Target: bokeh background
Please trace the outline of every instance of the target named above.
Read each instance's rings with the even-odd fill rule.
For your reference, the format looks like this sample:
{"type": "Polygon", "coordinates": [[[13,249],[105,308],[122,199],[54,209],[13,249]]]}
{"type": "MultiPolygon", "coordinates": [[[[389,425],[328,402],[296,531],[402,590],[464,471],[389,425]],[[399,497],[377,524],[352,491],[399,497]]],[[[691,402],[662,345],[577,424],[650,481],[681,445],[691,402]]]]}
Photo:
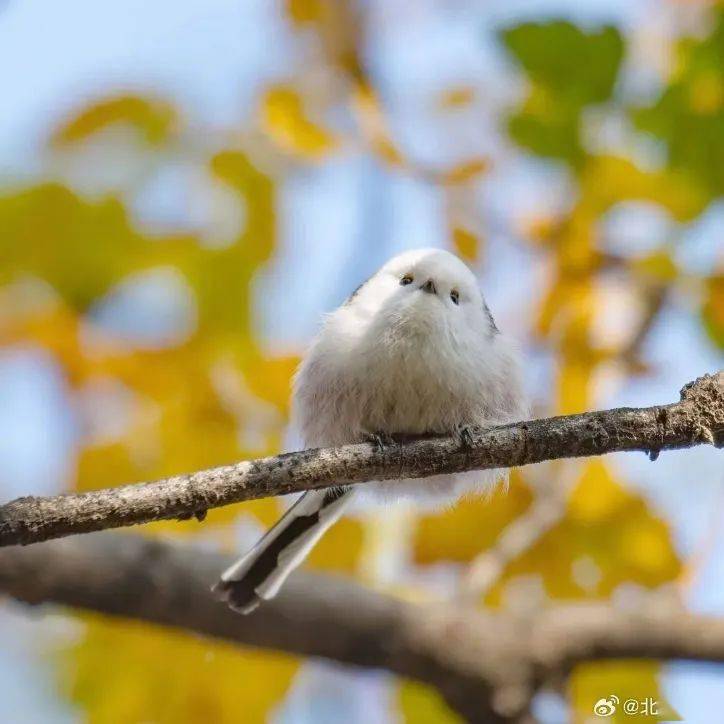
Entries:
{"type": "MultiPolygon", "coordinates": [[[[3,0],[0,17],[0,497],[84,490],[212,466],[295,446],[287,426],[290,375],[320,320],[388,257],[410,247],[439,246],[454,250],[474,267],[499,326],[520,340],[526,356],[526,380],[537,415],[674,401],[683,383],[722,366],[724,303],[724,8],[713,2],[654,0],[134,0],[3,0]]],[[[451,600],[473,588],[482,605],[535,610],[559,601],[605,599],[632,606],[646,588],[695,610],[724,614],[724,472],[716,450],[701,447],[648,460],[642,453],[563,462],[518,471],[506,493],[424,515],[399,506],[369,512],[335,526],[307,565],[352,576],[401,596],[451,600]],[[510,539],[516,525],[532,531],[492,574],[486,553],[510,539]]],[[[211,643],[203,638],[66,611],[26,609],[0,600],[0,698],[5,722],[455,722],[433,691],[388,676],[211,643]]],[[[577,668],[566,691],[539,695],[535,711],[544,722],[587,721],[594,701],[607,695],[664,698],[690,722],[712,722],[724,712],[724,670],[715,666],[611,661],[577,668]]],[[[285,501],[263,500],[210,512],[207,521],[148,525],[143,534],[183,537],[196,544],[231,550],[245,548],[284,509],[285,501]]]]}

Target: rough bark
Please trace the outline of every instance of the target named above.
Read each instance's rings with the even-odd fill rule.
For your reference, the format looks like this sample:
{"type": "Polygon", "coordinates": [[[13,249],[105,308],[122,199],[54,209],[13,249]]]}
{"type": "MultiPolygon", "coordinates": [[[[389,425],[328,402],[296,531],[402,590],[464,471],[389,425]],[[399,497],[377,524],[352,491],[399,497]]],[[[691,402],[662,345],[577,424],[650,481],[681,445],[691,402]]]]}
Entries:
{"type": "Polygon", "coordinates": [[[16,599],[30,604],[55,603],[186,630],[247,645],[324,658],[355,666],[381,668],[437,687],[452,706],[470,722],[522,721],[534,691],[544,682],[561,678],[579,661],[603,658],[672,658],[724,662],[724,620],[690,614],[652,599],[634,610],[621,611],[603,604],[553,607],[529,619],[506,613],[483,612],[468,608],[405,602],[340,578],[302,573],[293,575],[279,597],[244,618],[210,596],[208,587],[231,560],[226,556],[173,543],[116,533],[99,533],[84,539],[72,538],[26,548],[12,547],[0,551],[0,589],[16,599]]]}
{"type": "Polygon", "coordinates": [[[547,460],[597,455],[621,451],[643,450],[655,458],[660,451],[684,448],[704,443],[724,446],[724,371],[714,375],[707,375],[683,387],[679,403],[645,408],[623,408],[522,422],[472,432],[470,445],[463,445],[457,437],[435,437],[391,444],[381,450],[370,444],[349,445],[340,448],[314,449],[255,460],[160,480],[83,493],[46,497],[21,497],[0,507],[0,546],[32,543],[68,535],[139,524],[161,519],[203,517],[207,509],[243,501],[335,485],[402,478],[412,478],[470,470],[522,466],[547,460]]]}

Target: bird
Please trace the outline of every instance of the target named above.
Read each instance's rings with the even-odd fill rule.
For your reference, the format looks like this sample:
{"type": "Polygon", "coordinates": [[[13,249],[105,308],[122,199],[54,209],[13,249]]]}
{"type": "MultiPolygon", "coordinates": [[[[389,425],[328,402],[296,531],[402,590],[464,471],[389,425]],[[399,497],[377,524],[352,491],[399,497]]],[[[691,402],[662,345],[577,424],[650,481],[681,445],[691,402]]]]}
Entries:
{"type": "MultiPolygon", "coordinates": [[[[416,249],[394,256],[326,317],[292,379],[292,421],[307,448],[332,447],[367,441],[383,446],[394,436],[459,435],[462,445],[471,428],[495,426],[525,419],[528,409],[523,387],[520,355],[514,342],[499,331],[472,270],[456,255],[441,249],[416,249]]],[[[354,499],[371,499],[382,505],[402,499],[417,501],[420,505],[448,505],[469,493],[489,491],[497,482],[508,479],[506,470],[487,470],[435,475],[427,478],[378,481],[306,491],[257,544],[223,573],[212,590],[234,610],[247,615],[277,594],[291,572],[300,565],[325,532],[348,510],[354,499]]]]}

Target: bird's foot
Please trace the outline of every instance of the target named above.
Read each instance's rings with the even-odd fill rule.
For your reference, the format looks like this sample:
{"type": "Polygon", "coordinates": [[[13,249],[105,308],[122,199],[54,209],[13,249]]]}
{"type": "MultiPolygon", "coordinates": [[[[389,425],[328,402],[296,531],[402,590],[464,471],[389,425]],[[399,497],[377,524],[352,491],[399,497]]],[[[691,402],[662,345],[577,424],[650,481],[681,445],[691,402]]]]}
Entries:
{"type": "Polygon", "coordinates": [[[379,453],[384,453],[388,446],[395,444],[395,440],[391,434],[384,432],[376,432],[372,433],[367,433],[365,436],[366,441],[373,445],[379,453]]]}
{"type": "Polygon", "coordinates": [[[457,435],[462,449],[467,451],[472,449],[473,445],[473,441],[472,426],[465,425],[458,428],[457,435]]]}

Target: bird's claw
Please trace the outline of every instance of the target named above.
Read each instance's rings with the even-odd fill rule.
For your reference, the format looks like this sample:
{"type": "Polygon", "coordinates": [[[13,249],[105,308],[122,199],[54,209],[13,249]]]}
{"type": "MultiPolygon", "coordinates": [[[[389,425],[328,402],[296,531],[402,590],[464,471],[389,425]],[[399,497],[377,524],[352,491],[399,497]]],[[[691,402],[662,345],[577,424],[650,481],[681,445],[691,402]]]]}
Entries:
{"type": "Polygon", "coordinates": [[[395,443],[394,438],[389,433],[383,432],[376,432],[372,433],[369,433],[365,436],[367,441],[374,446],[379,453],[384,453],[387,447],[395,443]]]}
{"type": "Polygon", "coordinates": [[[473,438],[472,431],[470,426],[461,426],[458,431],[458,436],[462,450],[468,450],[472,449],[473,445],[473,438]]]}

